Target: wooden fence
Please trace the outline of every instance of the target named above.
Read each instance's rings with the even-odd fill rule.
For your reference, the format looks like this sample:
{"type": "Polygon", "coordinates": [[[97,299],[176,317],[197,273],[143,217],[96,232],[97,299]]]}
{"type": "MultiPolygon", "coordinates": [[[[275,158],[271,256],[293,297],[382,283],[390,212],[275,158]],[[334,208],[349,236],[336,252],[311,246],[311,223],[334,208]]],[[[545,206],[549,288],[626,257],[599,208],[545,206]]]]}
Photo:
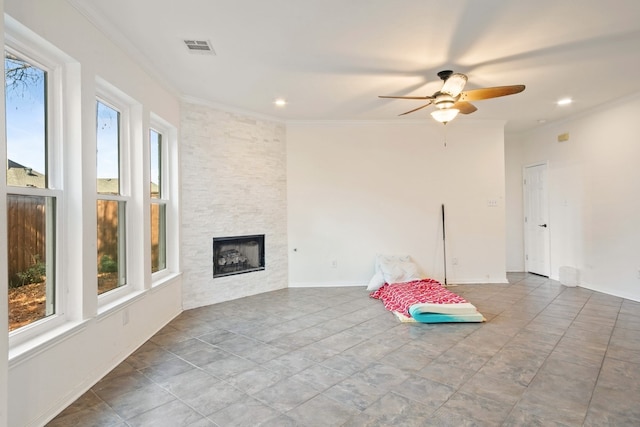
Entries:
{"type": "Polygon", "coordinates": [[[98,271],[100,271],[100,261],[104,256],[108,256],[113,262],[118,262],[118,227],[119,215],[118,202],[111,200],[98,200],[97,205],[97,251],[98,271]]]}
{"type": "Polygon", "coordinates": [[[7,198],[8,250],[9,283],[14,286],[21,284],[18,273],[25,271],[39,260],[44,262],[46,258],[46,198],[37,196],[20,196],[8,195],[7,198]]]}
{"type": "MultiPolygon", "coordinates": [[[[21,283],[18,274],[25,271],[38,261],[45,262],[46,258],[46,198],[38,196],[18,196],[8,195],[7,201],[8,209],[8,255],[9,283],[15,286],[21,283]]],[[[97,204],[97,222],[98,226],[97,245],[97,258],[98,266],[103,255],[108,255],[113,261],[118,262],[118,202],[99,200],[97,204]]],[[[152,265],[158,266],[158,245],[159,239],[157,227],[151,227],[152,265]]],[[[157,205],[152,205],[151,212],[151,224],[157,224],[159,212],[157,205]]]]}

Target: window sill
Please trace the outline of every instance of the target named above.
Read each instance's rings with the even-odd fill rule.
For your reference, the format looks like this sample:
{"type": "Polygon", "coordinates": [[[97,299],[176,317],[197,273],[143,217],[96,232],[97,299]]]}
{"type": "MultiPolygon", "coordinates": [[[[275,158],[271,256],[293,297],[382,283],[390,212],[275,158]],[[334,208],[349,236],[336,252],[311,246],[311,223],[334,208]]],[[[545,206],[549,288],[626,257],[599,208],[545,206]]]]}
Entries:
{"type": "Polygon", "coordinates": [[[103,319],[108,317],[140,299],[148,292],[153,292],[168,285],[173,282],[183,274],[180,273],[174,273],[164,276],[153,283],[151,289],[137,290],[129,292],[99,307],[97,317],[97,321],[101,321],[103,319]]]}
{"type": "Polygon", "coordinates": [[[134,290],[123,295],[105,304],[99,306],[96,320],[99,322],[125,307],[133,303],[141,298],[145,294],[145,290],[134,290]]]}
{"type": "Polygon", "coordinates": [[[177,273],[172,273],[164,274],[161,276],[156,278],[152,278],[151,292],[157,290],[155,289],[160,289],[172,283],[181,277],[183,273],[179,272],[177,273]]]}
{"type": "Polygon", "coordinates": [[[32,358],[65,340],[68,339],[84,330],[88,322],[87,320],[79,321],[67,322],[60,326],[13,347],[9,349],[8,360],[10,369],[32,358]]]}

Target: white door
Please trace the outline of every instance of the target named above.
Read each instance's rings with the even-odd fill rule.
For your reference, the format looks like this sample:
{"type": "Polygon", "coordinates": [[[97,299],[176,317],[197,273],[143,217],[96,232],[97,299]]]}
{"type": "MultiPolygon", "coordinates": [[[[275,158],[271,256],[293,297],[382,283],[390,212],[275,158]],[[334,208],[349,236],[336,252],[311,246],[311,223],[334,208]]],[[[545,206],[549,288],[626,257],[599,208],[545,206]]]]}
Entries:
{"type": "Polygon", "coordinates": [[[549,277],[550,271],[549,233],[550,227],[548,215],[547,164],[524,167],[524,203],[525,221],[524,226],[525,248],[525,271],[549,277]]]}

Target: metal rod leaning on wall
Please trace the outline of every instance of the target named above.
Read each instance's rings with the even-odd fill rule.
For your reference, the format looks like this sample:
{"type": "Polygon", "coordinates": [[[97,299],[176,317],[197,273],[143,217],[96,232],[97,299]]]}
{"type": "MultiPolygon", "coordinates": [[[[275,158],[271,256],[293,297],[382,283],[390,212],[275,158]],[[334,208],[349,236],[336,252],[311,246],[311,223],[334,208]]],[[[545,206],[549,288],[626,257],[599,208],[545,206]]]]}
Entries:
{"type": "Polygon", "coordinates": [[[444,285],[447,286],[447,270],[446,249],[446,242],[445,221],[445,207],[443,203],[441,206],[442,221],[443,241],[443,251],[444,273],[444,285]]]}

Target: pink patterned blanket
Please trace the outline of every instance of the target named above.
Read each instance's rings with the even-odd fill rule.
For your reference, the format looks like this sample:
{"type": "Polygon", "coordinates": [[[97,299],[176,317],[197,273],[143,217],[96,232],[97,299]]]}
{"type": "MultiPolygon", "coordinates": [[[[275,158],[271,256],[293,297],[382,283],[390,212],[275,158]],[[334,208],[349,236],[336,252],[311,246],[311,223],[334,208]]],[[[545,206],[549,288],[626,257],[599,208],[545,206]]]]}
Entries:
{"type": "Polygon", "coordinates": [[[394,284],[386,284],[377,290],[370,294],[370,297],[381,300],[387,310],[398,312],[410,318],[409,307],[415,304],[425,303],[444,304],[449,304],[468,303],[464,298],[446,289],[438,281],[431,279],[424,279],[409,282],[394,284]]]}

